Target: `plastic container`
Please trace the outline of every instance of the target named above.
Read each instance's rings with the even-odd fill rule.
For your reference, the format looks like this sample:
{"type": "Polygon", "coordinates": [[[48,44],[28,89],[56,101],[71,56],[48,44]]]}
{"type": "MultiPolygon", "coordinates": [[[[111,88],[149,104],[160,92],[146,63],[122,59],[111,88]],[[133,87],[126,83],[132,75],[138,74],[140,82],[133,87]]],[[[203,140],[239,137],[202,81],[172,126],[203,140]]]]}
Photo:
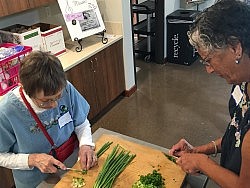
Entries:
{"type": "Polygon", "coordinates": [[[32,51],[32,47],[26,46],[18,45],[11,43],[2,43],[4,44],[0,44],[0,47],[8,48],[10,49],[14,49],[14,53],[10,54],[9,56],[4,58],[0,60],[0,96],[4,95],[6,93],[13,88],[18,85],[19,81],[18,73],[21,61],[26,55],[32,51]]]}

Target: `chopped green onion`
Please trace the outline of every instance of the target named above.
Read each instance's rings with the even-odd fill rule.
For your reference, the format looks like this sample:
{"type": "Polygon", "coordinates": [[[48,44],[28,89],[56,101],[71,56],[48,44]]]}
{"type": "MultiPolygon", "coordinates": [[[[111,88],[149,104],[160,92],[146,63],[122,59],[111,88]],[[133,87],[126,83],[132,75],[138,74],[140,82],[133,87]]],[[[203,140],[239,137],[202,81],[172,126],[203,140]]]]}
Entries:
{"type": "Polygon", "coordinates": [[[164,153],[164,154],[168,159],[176,164],[176,157],[168,155],[164,153]]]}
{"type": "Polygon", "coordinates": [[[164,179],[160,173],[155,170],[154,169],[152,173],[148,173],[148,174],[144,176],[145,175],[141,175],[139,180],[135,182],[132,186],[132,188],[165,188],[165,186],[164,179]]]}
{"type": "Polygon", "coordinates": [[[84,178],[77,177],[73,177],[72,186],[74,188],[80,188],[86,185],[85,184],[84,178]]]}

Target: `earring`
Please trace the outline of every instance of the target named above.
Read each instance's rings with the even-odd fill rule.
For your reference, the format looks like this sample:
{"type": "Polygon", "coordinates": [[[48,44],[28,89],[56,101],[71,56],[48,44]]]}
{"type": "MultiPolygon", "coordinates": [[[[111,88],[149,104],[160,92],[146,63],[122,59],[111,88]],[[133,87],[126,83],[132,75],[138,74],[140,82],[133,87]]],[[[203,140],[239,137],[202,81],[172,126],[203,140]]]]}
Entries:
{"type": "Polygon", "coordinates": [[[240,60],[240,56],[239,54],[236,58],[235,63],[237,64],[241,63],[240,62],[239,58],[240,60]]]}

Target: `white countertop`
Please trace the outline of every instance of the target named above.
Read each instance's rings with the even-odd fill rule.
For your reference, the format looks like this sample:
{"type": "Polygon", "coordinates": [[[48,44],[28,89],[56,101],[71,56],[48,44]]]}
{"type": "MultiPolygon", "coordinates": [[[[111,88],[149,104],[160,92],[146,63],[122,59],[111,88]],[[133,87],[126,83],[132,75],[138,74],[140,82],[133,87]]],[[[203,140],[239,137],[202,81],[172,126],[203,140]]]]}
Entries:
{"type": "Polygon", "coordinates": [[[58,56],[62,64],[65,71],[66,71],[80,63],[104,49],[119,40],[123,38],[122,35],[109,35],[107,36],[108,40],[108,44],[104,44],[101,42],[102,38],[98,35],[94,35],[87,38],[83,39],[81,43],[83,47],[83,48],[81,52],[76,52],[75,48],[80,46],[77,42],[69,41],[65,41],[66,47],[66,53],[62,54],[63,55],[58,56]]]}
{"type": "MultiPolygon", "coordinates": [[[[83,39],[81,43],[82,45],[82,51],[78,53],[75,49],[76,47],[80,47],[80,45],[76,42],[71,41],[67,41],[65,42],[66,46],[66,52],[58,57],[62,64],[63,68],[65,72],[80,63],[104,49],[109,46],[121,39],[123,38],[122,35],[111,35],[107,34],[108,41],[106,45],[102,43],[102,38],[98,35],[93,35],[89,37],[83,39]]],[[[1,100],[3,96],[0,96],[0,100],[1,100]]]]}

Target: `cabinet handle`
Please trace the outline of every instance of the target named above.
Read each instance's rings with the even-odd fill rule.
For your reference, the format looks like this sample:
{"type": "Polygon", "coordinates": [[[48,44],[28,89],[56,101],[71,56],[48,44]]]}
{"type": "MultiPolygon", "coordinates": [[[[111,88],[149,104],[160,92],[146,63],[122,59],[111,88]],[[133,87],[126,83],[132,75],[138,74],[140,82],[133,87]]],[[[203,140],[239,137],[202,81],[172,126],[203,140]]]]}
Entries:
{"type": "Polygon", "coordinates": [[[94,71],[94,65],[93,60],[90,61],[91,65],[91,70],[94,71]]]}
{"type": "Polygon", "coordinates": [[[96,60],[98,60],[96,56],[94,59],[93,66],[94,64],[93,68],[94,66],[94,72],[96,72],[98,65],[98,61],[96,60]]]}

